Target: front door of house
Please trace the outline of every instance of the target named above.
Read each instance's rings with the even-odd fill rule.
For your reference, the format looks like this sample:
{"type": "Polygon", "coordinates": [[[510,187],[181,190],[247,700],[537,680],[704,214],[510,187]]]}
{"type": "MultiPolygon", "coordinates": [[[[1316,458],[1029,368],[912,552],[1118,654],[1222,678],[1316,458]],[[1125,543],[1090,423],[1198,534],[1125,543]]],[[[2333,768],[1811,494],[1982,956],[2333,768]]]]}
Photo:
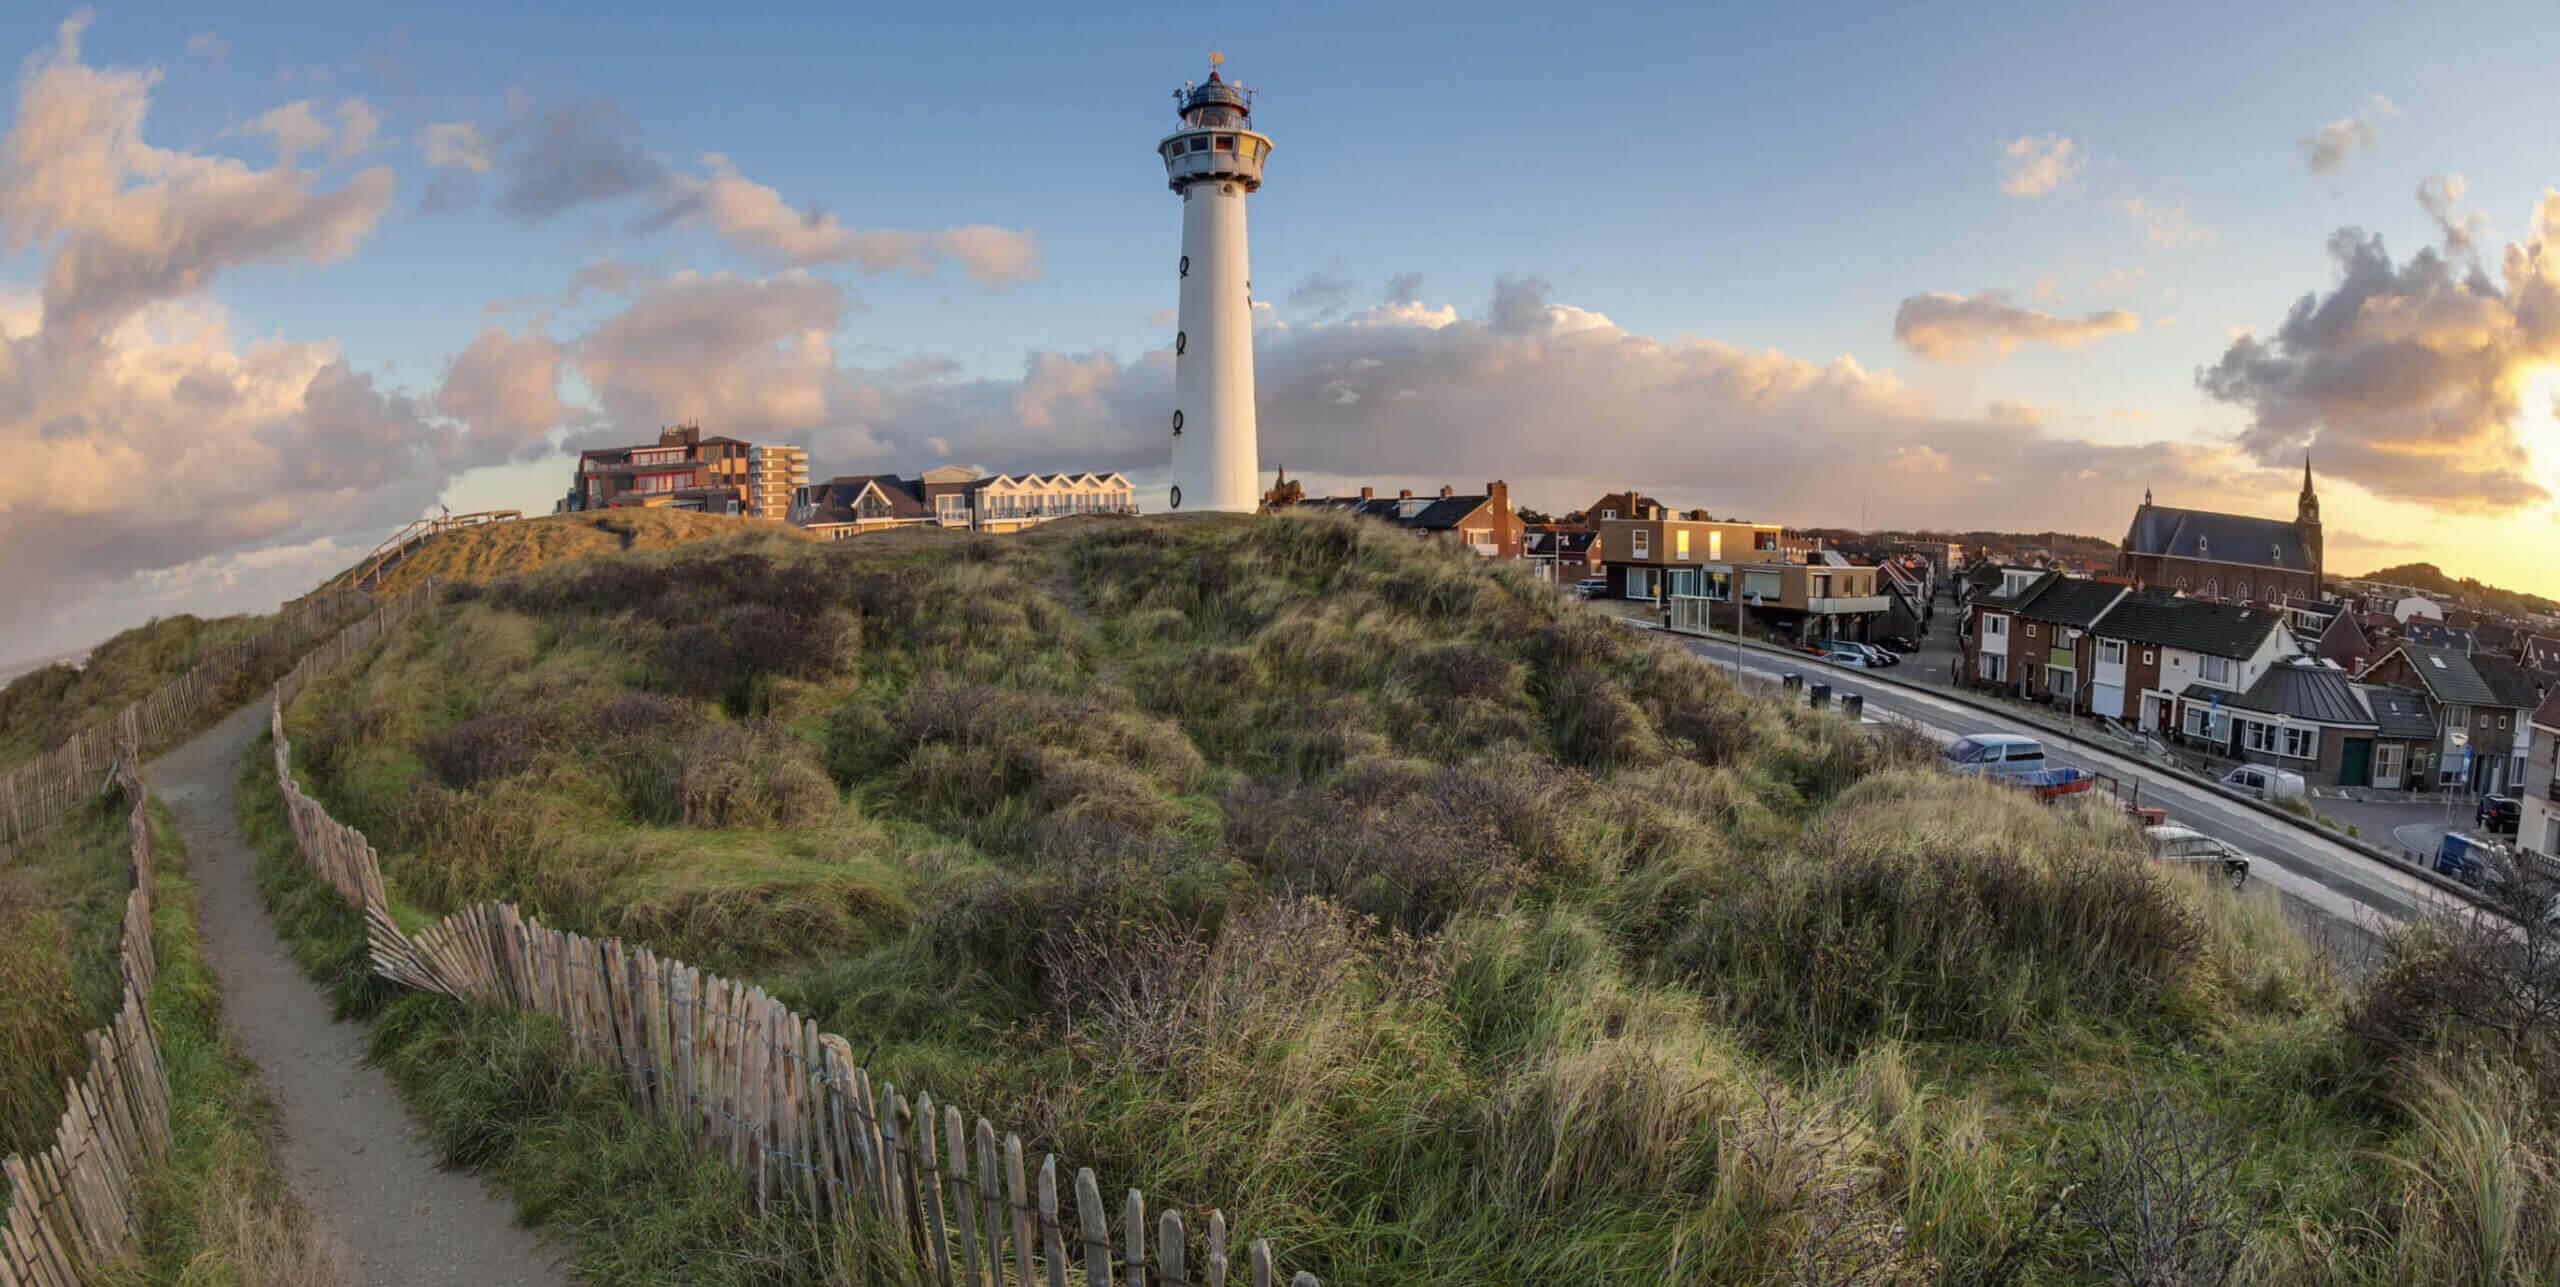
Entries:
{"type": "Polygon", "coordinates": [[[2373,742],[2369,739],[2351,739],[2342,740],[2338,781],[2341,786],[2365,786],[2369,784],[2370,764],[2373,742]]]}
{"type": "Polygon", "coordinates": [[[2371,784],[2377,788],[2397,789],[2403,786],[2403,758],[2406,750],[2402,744],[2394,742],[2384,742],[2376,748],[2371,784]]]}

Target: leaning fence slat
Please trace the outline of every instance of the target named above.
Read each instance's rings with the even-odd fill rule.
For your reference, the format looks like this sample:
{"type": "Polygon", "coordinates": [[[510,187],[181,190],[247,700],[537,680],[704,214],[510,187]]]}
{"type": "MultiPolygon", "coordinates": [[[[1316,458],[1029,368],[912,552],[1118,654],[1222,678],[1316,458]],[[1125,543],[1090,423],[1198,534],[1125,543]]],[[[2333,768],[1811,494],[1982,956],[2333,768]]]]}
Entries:
{"type": "Polygon", "coordinates": [[[1086,1282],[1093,1287],[1110,1287],[1114,1282],[1108,1226],[1095,1173],[1090,1167],[1078,1169],[1075,1181],[1075,1198],[1086,1269],[1086,1282]]]}
{"type": "Polygon", "coordinates": [[[981,1212],[985,1221],[990,1283],[1001,1287],[1006,1277],[1007,1221],[999,1176],[997,1144],[993,1124],[981,1115],[975,1129],[976,1156],[981,1212]]]}
{"type": "Polygon", "coordinates": [[[1066,1287],[1068,1266],[1058,1199],[1056,1156],[1051,1154],[1045,1156],[1038,1178],[1039,1221],[1043,1238],[1043,1256],[1049,1287],[1066,1287]]]}
{"type": "Polygon", "coordinates": [[[1207,1287],[1225,1287],[1228,1269],[1226,1220],[1221,1210],[1213,1209],[1209,1216],[1205,1265],[1207,1287]]]}
{"type": "Polygon", "coordinates": [[[1166,1282],[1176,1284],[1188,1284],[1184,1224],[1178,1211],[1167,1211],[1160,1218],[1158,1230],[1158,1257],[1161,1275],[1166,1282]]]}

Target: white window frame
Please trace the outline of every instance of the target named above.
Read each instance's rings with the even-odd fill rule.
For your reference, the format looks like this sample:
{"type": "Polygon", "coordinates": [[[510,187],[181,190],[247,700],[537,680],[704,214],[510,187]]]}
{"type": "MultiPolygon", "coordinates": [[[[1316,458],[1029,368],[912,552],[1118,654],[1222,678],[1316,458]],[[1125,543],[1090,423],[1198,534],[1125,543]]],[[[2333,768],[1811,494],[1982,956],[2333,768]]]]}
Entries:
{"type": "Polygon", "coordinates": [[[1639,559],[1650,558],[1650,531],[1638,527],[1631,534],[1631,557],[1639,559]]]}
{"type": "Polygon", "coordinates": [[[1983,634],[1986,639],[1997,637],[2006,640],[2008,617],[2000,614],[1986,614],[1983,620],[1983,634]]]}
{"type": "Polygon", "coordinates": [[[2099,639],[2098,660],[2100,664],[2113,665],[2121,665],[2125,663],[2127,647],[2123,640],[2099,639]]]}
{"type": "Polygon", "coordinates": [[[2230,659],[2210,654],[2199,654],[2198,677],[2200,682],[2227,687],[2231,683],[2232,667],[2230,659]]]}

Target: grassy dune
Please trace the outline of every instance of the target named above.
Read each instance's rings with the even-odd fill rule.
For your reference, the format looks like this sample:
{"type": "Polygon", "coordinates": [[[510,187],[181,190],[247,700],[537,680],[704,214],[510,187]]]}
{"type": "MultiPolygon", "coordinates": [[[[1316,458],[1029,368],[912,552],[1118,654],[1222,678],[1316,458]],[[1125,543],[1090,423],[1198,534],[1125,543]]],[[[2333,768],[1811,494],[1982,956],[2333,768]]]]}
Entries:
{"type": "MultiPolygon", "coordinates": [[[[289,714],[300,770],[336,813],[372,835],[404,919],[501,896],[582,932],[621,936],[758,982],[871,1052],[874,1071],[1026,1130],[1027,1140],[1174,1205],[1215,1206],[1331,1283],[2526,1282],[2560,1267],[2553,1105],[2531,1036],[2499,1046],[2427,982],[2465,945],[2406,939],[2370,995],[2347,996],[2264,889],[2238,897],[2146,863],[2122,818],[2043,806],[1930,771],[1923,746],[1740,694],[1717,674],[1505,569],[1365,524],[1294,518],[1076,521],[997,541],[928,533],[810,546],[767,532],[558,565],[500,580],[421,616],[289,714]]],[[[452,1019],[403,1025],[413,1094],[448,1107],[499,1093],[463,1073],[526,1040],[452,1019]]],[[[679,1279],[724,1264],[713,1220],[646,1260],[595,1250],[608,1281],[679,1279]]],[[[498,1158],[531,1196],[575,1151],[511,1143],[498,1158]]],[[[640,1199],[563,1217],[588,1230],[664,1224],[640,1199]]],[[[788,1259],[778,1281],[842,1278],[834,1255],[788,1259]]]]}
{"type": "Polygon", "coordinates": [[[549,515],[455,530],[432,538],[407,555],[386,574],[376,593],[386,598],[414,586],[431,574],[459,580],[483,582],[560,561],[616,551],[662,549],[736,534],[745,529],[784,533],[788,538],[807,539],[800,529],[742,518],[663,509],[627,509],[618,511],[549,515]]]}
{"type": "Polygon", "coordinates": [[[208,620],[181,614],[121,632],[95,648],[83,666],[55,663],[20,675],[0,689],[0,771],[55,748],[82,728],[102,721],[191,669],[210,645],[250,637],[275,619],[271,616],[243,615],[208,620]]]}

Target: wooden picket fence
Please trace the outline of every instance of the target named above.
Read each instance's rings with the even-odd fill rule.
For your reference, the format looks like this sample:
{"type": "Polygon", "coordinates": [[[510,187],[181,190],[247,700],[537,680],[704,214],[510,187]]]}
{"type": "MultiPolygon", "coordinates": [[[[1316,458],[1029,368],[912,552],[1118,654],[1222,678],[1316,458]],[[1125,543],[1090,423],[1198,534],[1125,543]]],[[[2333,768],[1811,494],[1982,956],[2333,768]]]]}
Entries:
{"type": "Polygon", "coordinates": [[[286,610],[280,619],[248,638],[212,645],[191,669],[101,722],[75,734],[61,746],[0,776],[0,860],[5,860],[96,792],[97,779],[131,747],[149,751],[193,731],[212,708],[245,698],[257,686],[267,684],[313,640],[372,602],[362,591],[342,589],[319,593],[286,610]]]}
{"type": "Polygon", "coordinates": [[[360,831],[336,821],[295,783],[283,717],[287,702],[330,667],[354,655],[436,588],[424,585],[310,654],[280,685],[271,713],[276,776],[299,851],[365,919],[375,973],[412,988],[556,1018],[579,1059],[622,1081],[641,1110],[730,1162],[763,1208],[792,1203],[837,1220],[867,1219],[894,1230],[945,1287],[1031,1286],[1146,1287],[1320,1287],[1312,1273],[1280,1278],[1267,1240],[1254,1239],[1231,1267],[1235,1233],[1217,1210],[1195,1231],[1176,1210],[1150,1220],[1144,1195],[1128,1189],[1114,1218],[1092,1168],[1078,1169],[1062,1192],[1059,1159],[1048,1155],[1032,1174],[1019,1136],[920,1092],[911,1097],[870,1077],[847,1043],[759,990],[625,944],[547,928],[508,903],[475,903],[412,935],[392,915],[375,852],[360,831]]]}
{"type": "Polygon", "coordinates": [[[66,1085],[66,1105],[50,1148],[0,1162],[9,1186],[5,1221],[0,1221],[0,1287],[77,1287],[89,1268],[130,1248],[141,1231],[135,1184],[142,1165],[165,1154],[171,1142],[169,1088],[146,998],[157,968],[151,941],[152,865],[144,786],[129,757],[113,765],[109,784],[128,798],[129,857],[133,884],[126,903],[120,950],[123,996],[121,1008],[109,1025],[85,1035],[91,1063],[85,1079],[66,1085]]]}

